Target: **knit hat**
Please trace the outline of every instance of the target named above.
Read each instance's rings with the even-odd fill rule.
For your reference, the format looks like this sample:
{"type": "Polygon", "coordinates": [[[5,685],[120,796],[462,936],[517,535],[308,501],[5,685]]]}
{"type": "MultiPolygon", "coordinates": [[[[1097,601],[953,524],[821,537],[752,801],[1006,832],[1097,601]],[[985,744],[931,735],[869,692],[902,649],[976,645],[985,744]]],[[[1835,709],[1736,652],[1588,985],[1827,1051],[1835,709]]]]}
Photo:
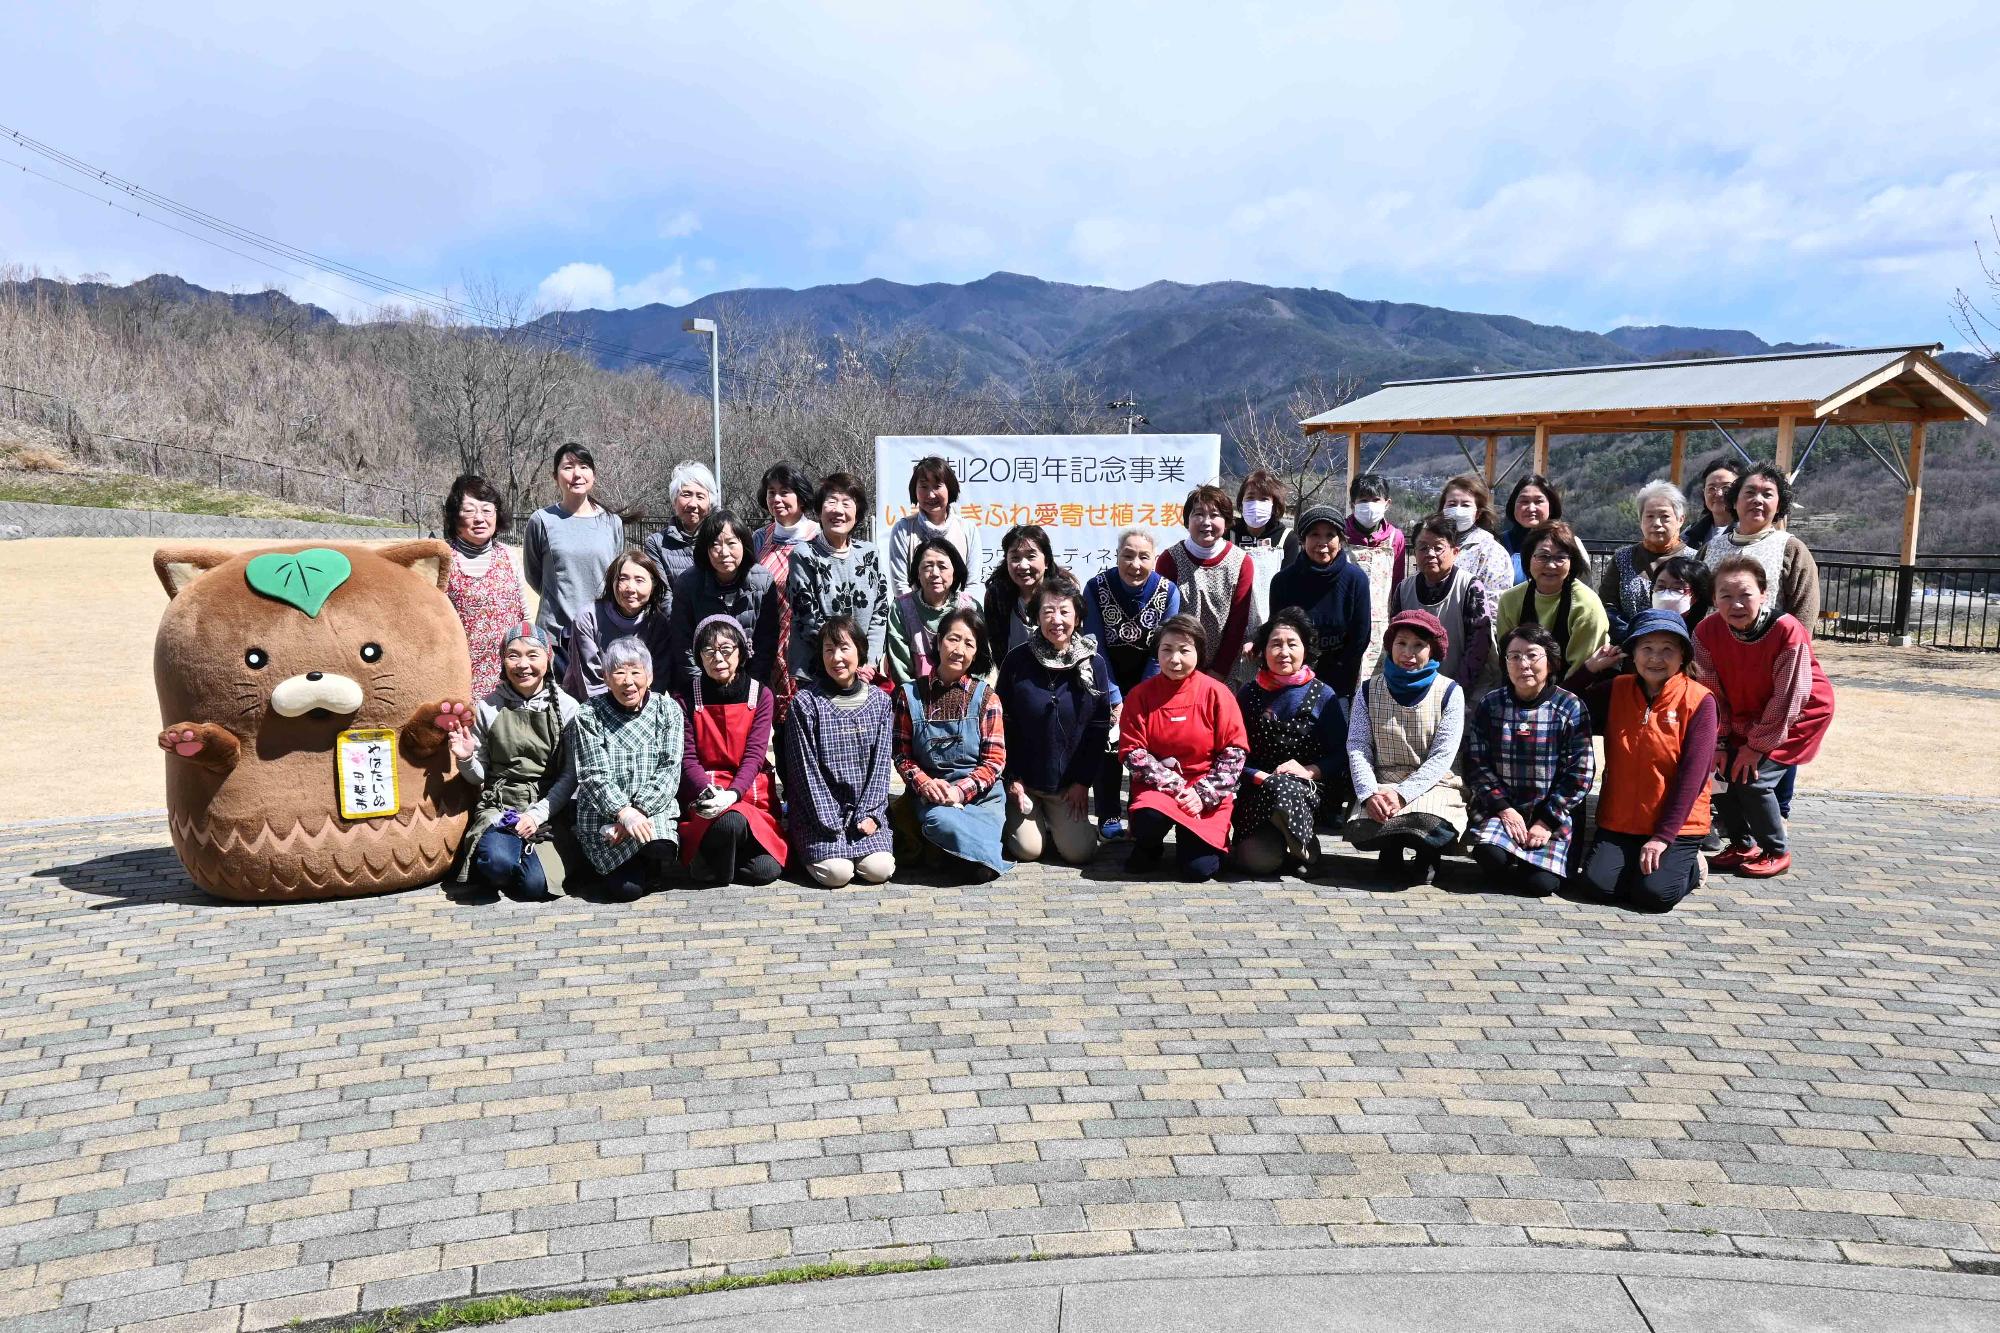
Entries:
{"type": "Polygon", "coordinates": [[[1295,531],[1302,537],[1316,524],[1323,523],[1332,525],[1338,533],[1344,532],[1344,516],[1331,505],[1318,504],[1307,508],[1298,519],[1295,531]]]}
{"type": "Polygon", "coordinates": [[[1434,656],[1441,659],[1449,652],[1449,635],[1437,617],[1430,612],[1419,609],[1401,611],[1391,617],[1385,629],[1382,642],[1383,654],[1388,655],[1396,630],[1400,628],[1408,628],[1418,631],[1432,640],[1434,656]]]}
{"type": "Polygon", "coordinates": [[[523,621],[511,626],[502,633],[498,646],[498,652],[504,655],[506,649],[512,642],[523,639],[531,640],[541,645],[545,650],[553,654],[552,640],[546,629],[533,622],[523,621]]]}
{"type": "Polygon", "coordinates": [[[1686,651],[1692,653],[1692,643],[1681,613],[1666,609],[1653,608],[1642,611],[1630,624],[1624,637],[1619,646],[1628,652],[1638,638],[1651,633],[1668,633],[1678,638],[1686,651]]]}

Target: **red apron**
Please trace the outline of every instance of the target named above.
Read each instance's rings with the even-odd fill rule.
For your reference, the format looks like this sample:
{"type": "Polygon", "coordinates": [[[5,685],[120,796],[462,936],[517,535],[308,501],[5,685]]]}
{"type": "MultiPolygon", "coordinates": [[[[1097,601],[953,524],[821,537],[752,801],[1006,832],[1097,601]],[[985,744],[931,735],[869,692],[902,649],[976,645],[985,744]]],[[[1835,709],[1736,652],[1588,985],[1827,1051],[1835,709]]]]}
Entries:
{"type": "MultiPolygon", "coordinates": [[[[746,702],[729,704],[702,703],[691,717],[697,757],[716,786],[728,789],[742,763],[749,738],[760,686],[753,680],[746,702]]],[[[782,864],[788,859],[788,844],[771,811],[772,796],[768,765],[760,764],[751,788],[728,808],[745,816],[757,843],[782,864]]],[[[691,815],[679,822],[681,860],[690,865],[712,821],[691,815]]]]}

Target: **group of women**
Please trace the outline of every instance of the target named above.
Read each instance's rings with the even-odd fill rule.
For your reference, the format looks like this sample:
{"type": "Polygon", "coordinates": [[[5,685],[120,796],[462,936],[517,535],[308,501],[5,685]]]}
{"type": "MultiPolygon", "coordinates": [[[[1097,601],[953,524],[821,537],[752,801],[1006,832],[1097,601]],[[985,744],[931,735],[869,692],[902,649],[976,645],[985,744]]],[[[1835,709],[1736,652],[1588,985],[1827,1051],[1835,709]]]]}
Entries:
{"type": "Polygon", "coordinates": [[[1809,552],[1781,528],[1790,482],[1768,464],[1703,474],[1708,533],[1684,532],[1685,498],[1666,482],[1638,492],[1639,540],[1610,553],[1597,580],[1547,477],[1519,482],[1498,524],[1483,480],[1463,474],[1407,533],[1390,523],[1386,481],[1357,477],[1345,515],[1323,504],[1288,519],[1282,485],[1259,471],[1236,492],[1197,485],[1182,505],[1187,537],[1162,550],[1139,528],[1119,534],[1115,564],[1082,581],[1057,565],[1049,534],[1033,524],[1007,530],[981,587],[979,530],[956,512],[960,484],[945,459],[920,460],[908,484],[914,511],[887,534],[888,570],[856,528],[870,498],[857,478],[772,467],[758,491],[768,521],[754,530],[723,508],[709,469],[686,462],[671,477],[672,520],[638,549],[593,494],[590,452],[566,444],[552,464],[559,498],[528,521],[522,571],[542,600],[531,623],[500,536],[509,520],[497,491],[477,477],[461,477],[445,507],[455,556],[449,592],[465,621],[482,699],[453,742],[461,778],[480,792],[458,879],[462,892],[546,895],[536,844],[553,843],[569,881],[629,900],[680,868],[705,883],[769,883],[786,870],[826,887],[888,880],[901,860],[972,881],[995,878],[1020,861],[1089,862],[1107,840],[1130,840],[1133,869],[1173,864],[1183,878],[1315,871],[1322,827],[1335,828],[1404,884],[1430,878],[1443,854],[1464,848],[1492,882],[1525,894],[1570,889],[1657,911],[1672,907],[1712,866],[1760,878],[1789,868],[1784,814],[1793,773],[1817,751],[1833,698],[1810,648],[1817,586],[1809,552]],[[1595,832],[1583,838],[1585,801],[1598,777],[1592,735],[1605,738],[1595,832]]]}

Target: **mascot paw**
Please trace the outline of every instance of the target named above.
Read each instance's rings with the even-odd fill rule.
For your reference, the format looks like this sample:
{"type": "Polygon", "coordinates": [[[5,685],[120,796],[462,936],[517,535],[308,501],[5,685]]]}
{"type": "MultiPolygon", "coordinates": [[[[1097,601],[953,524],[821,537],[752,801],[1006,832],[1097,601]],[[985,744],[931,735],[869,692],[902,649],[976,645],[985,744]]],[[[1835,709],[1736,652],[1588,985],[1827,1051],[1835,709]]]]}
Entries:
{"type": "Polygon", "coordinates": [[[215,767],[229,767],[236,759],[241,745],[234,734],[212,723],[183,723],[163,730],[158,737],[158,744],[162,749],[189,761],[215,767]]]}
{"type": "Polygon", "coordinates": [[[403,738],[406,749],[413,757],[426,758],[435,753],[444,742],[449,732],[471,727],[472,718],[471,705],[458,701],[444,701],[419,707],[403,729],[403,738]]]}

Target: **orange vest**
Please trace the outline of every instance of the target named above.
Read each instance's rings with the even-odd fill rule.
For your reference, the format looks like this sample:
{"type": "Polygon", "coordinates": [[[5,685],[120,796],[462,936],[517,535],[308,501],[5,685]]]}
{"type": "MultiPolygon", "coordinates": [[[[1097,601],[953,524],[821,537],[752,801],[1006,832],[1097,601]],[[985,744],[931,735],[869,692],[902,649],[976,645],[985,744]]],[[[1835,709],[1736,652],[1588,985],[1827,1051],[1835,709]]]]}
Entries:
{"type": "MultiPolygon", "coordinates": [[[[1710,690],[1679,672],[1666,682],[1649,707],[1637,676],[1623,674],[1612,683],[1605,736],[1605,774],[1597,812],[1598,827],[1615,832],[1650,838],[1676,776],[1690,722],[1710,690]]],[[[1706,835],[1711,827],[1711,786],[1704,781],[1679,835],[1706,835]]]]}

